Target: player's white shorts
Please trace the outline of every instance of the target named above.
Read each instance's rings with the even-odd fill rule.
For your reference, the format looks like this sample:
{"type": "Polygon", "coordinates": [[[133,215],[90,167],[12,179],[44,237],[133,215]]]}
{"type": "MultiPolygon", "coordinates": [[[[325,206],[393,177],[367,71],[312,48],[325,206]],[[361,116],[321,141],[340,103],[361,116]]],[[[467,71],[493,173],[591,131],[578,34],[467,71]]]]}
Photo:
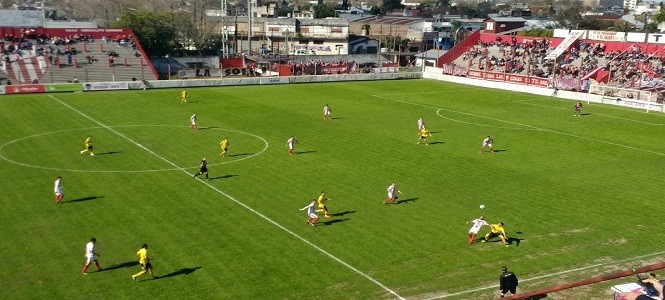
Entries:
{"type": "Polygon", "coordinates": [[[469,234],[477,235],[480,230],[480,228],[472,228],[469,230],[469,234]]]}
{"type": "Polygon", "coordinates": [[[316,213],[312,213],[308,215],[310,216],[309,217],[314,219],[319,217],[318,216],[316,213]]]}
{"type": "Polygon", "coordinates": [[[63,195],[63,194],[62,190],[56,190],[55,193],[56,197],[57,196],[63,195]]]}
{"type": "Polygon", "coordinates": [[[388,192],[387,196],[389,199],[393,199],[395,197],[395,193],[393,192],[388,192]]]}
{"type": "Polygon", "coordinates": [[[293,150],[294,149],[294,145],[292,144],[288,144],[287,147],[289,150],[293,150]]]}
{"type": "Polygon", "coordinates": [[[483,143],[483,147],[488,147],[492,148],[492,144],[490,143],[483,143]]]}
{"type": "Polygon", "coordinates": [[[194,126],[198,125],[197,124],[197,122],[195,121],[191,121],[191,125],[194,126]]]}
{"type": "Polygon", "coordinates": [[[89,264],[93,262],[93,261],[97,261],[98,260],[98,256],[96,255],[86,255],[86,264],[89,264]]]}

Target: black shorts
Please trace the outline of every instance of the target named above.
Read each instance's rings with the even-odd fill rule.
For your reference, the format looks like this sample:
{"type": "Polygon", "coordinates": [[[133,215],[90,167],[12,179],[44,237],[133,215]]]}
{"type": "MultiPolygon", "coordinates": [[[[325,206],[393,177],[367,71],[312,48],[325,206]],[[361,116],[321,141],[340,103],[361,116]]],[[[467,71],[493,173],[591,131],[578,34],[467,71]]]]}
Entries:
{"type": "Polygon", "coordinates": [[[647,295],[640,295],[634,299],[639,300],[651,300],[654,298],[652,298],[647,295]]]}
{"type": "Polygon", "coordinates": [[[511,287],[513,288],[506,288],[501,290],[501,293],[505,295],[506,294],[509,292],[514,295],[516,292],[516,287],[511,287]]]}
{"type": "Polygon", "coordinates": [[[207,173],[208,171],[207,167],[201,167],[200,169],[200,173],[207,173]]]}
{"type": "Polygon", "coordinates": [[[153,268],[151,264],[152,263],[148,261],[146,264],[142,265],[142,268],[146,270],[149,270],[153,268]]]}
{"type": "Polygon", "coordinates": [[[90,151],[94,150],[93,149],[93,147],[94,146],[91,145],[87,146],[87,150],[90,151]]]}

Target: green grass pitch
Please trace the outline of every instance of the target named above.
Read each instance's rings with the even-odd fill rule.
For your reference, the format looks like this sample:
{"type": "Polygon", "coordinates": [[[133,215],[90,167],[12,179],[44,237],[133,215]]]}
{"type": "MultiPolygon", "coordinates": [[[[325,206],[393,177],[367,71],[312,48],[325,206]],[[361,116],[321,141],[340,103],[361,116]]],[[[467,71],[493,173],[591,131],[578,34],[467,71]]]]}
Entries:
{"type": "MultiPolygon", "coordinates": [[[[520,291],[530,291],[635,266],[664,257],[661,242],[665,234],[659,227],[662,217],[665,115],[585,102],[582,117],[573,117],[573,101],[424,80],[363,82],[189,89],[189,103],[179,104],[179,90],[163,90],[0,96],[0,168],[2,193],[0,199],[0,278],[2,299],[343,299],[493,299],[501,266],[506,265],[521,277],[520,291]],[[495,242],[467,245],[468,221],[483,214],[490,223],[505,222],[508,235],[515,239],[509,248],[495,242]],[[327,204],[334,217],[315,227],[305,226],[306,212],[298,211],[323,190],[332,198],[327,204]],[[148,242],[158,278],[152,281],[147,274],[134,283],[129,276],[139,271],[134,253],[148,242]],[[81,275],[85,243],[94,235],[104,271],[81,275]],[[422,116],[433,133],[429,145],[417,145],[417,120],[422,116]],[[394,180],[404,193],[397,204],[384,206],[385,188],[394,180]],[[201,157],[208,156],[211,181],[192,179],[201,157]],[[53,181],[62,175],[65,197],[63,205],[53,202],[53,181]],[[96,157],[78,154],[87,135],[93,137],[96,157]],[[484,136],[493,136],[496,153],[478,153],[484,136]],[[292,134],[299,142],[292,157],[287,156],[285,142],[292,134]],[[220,158],[219,142],[226,136],[230,141],[228,157],[220,158]],[[198,114],[201,131],[188,128],[191,114],[198,114]],[[331,105],[333,120],[322,120],[323,105],[331,105]]],[[[580,299],[607,298],[607,283],[573,292],[580,299]]]]}

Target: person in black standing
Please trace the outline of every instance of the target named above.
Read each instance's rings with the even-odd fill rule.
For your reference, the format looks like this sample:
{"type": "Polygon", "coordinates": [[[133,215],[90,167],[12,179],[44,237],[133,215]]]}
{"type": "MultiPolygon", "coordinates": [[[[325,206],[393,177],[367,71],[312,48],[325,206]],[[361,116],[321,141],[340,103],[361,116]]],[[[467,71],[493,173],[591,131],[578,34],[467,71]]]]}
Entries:
{"type": "Polygon", "coordinates": [[[503,266],[502,269],[502,273],[500,277],[500,285],[501,297],[503,297],[509,292],[514,295],[516,293],[516,289],[518,285],[518,279],[516,275],[512,272],[508,271],[507,267],[503,266]]]}
{"type": "Polygon", "coordinates": [[[207,180],[208,179],[209,181],[208,173],[206,157],[203,157],[200,164],[200,169],[199,173],[193,175],[194,178],[199,175],[205,174],[207,180]]]}

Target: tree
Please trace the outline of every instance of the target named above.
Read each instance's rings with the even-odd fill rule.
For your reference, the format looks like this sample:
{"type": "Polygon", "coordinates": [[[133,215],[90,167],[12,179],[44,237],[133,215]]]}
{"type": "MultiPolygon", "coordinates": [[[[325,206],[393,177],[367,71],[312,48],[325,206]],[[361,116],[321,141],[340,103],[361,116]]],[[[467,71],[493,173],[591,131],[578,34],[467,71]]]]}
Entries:
{"type": "Polygon", "coordinates": [[[331,6],[327,4],[318,4],[313,6],[314,16],[315,19],[320,19],[330,17],[335,17],[336,15],[335,11],[332,6],[331,6]]]}
{"type": "Polygon", "coordinates": [[[586,8],[581,0],[560,0],[555,4],[559,7],[555,9],[557,12],[555,20],[559,27],[570,29],[579,29],[580,23],[583,23],[584,19],[581,15],[586,12],[586,8]]]}
{"type": "Polygon", "coordinates": [[[135,33],[136,37],[145,51],[150,57],[160,57],[169,54],[175,45],[175,33],[171,14],[167,12],[156,12],[158,13],[139,11],[127,11],[120,16],[119,19],[111,24],[111,28],[130,28],[135,33]]]}
{"type": "Polygon", "coordinates": [[[381,9],[382,13],[387,13],[392,11],[395,9],[400,9],[404,8],[404,5],[401,4],[401,0],[384,0],[381,9]]]}
{"type": "Polygon", "coordinates": [[[493,4],[488,1],[484,1],[486,2],[482,2],[478,3],[474,11],[474,16],[478,18],[487,18],[489,14],[493,12],[493,4]]]}
{"type": "Polygon", "coordinates": [[[631,24],[627,22],[623,22],[623,23],[612,26],[608,28],[608,30],[620,32],[629,32],[636,28],[631,24]]]}

